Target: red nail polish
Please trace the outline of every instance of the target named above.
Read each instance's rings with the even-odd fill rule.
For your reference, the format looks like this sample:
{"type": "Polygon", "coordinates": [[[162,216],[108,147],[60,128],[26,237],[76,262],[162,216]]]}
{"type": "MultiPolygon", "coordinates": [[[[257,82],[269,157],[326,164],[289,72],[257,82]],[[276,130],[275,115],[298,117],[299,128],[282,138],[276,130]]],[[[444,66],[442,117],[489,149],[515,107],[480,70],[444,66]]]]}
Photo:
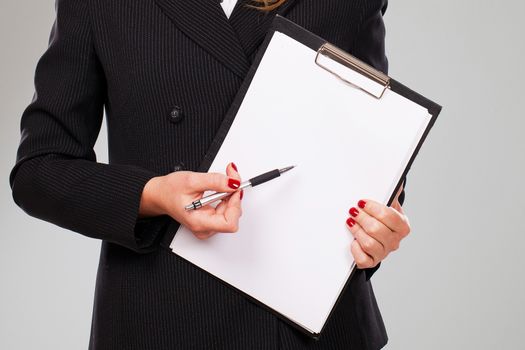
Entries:
{"type": "Polygon", "coordinates": [[[238,172],[238,169],[236,165],[234,164],[236,163],[231,162],[231,165],[234,170],[238,172]]]}
{"type": "Polygon", "coordinates": [[[359,200],[358,205],[359,208],[364,209],[365,205],[366,205],[366,201],[362,200],[359,200]]]}
{"type": "Polygon", "coordinates": [[[240,193],[240,199],[242,200],[243,199],[244,191],[245,190],[241,190],[240,193]]]}
{"type": "Polygon", "coordinates": [[[359,213],[359,211],[354,207],[352,207],[349,211],[350,215],[353,215],[351,216],[356,217],[359,213]]]}
{"type": "Polygon", "coordinates": [[[348,218],[346,222],[349,225],[347,226],[353,227],[355,224],[356,223],[354,219],[352,218],[348,218]]]}
{"type": "Polygon", "coordinates": [[[238,189],[240,186],[240,182],[239,180],[230,178],[228,181],[228,186],[233,189],[238,189]]]}

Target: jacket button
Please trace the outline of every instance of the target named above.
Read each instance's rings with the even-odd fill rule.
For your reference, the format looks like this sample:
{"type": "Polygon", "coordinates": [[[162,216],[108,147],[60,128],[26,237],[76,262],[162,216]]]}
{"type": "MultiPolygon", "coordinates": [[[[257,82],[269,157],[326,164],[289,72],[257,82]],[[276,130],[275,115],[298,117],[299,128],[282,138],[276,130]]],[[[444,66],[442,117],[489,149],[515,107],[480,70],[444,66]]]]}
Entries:
{"type": "Polygon", "coordinates": [[[170,122],[175,123],[175,124],[181,122],[184,118],[184,116],[179,106],[174,106],[171,111],[169,117],[170,122]]]}

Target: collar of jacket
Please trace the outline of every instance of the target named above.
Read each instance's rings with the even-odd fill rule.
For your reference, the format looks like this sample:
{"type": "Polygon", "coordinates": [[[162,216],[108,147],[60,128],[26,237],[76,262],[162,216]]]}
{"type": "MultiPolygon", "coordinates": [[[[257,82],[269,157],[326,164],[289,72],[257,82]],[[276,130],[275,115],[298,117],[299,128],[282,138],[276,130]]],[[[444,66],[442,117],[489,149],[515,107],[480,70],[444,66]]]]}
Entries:
{"type": "Polygon", "coordinates": [[[277,14],[283,15],[297,0],[288,0],[278,8],[268,13],[245,6],[251,0],[238,0],[228,20],[218,0],[155,0],[166,16],[170,18],[173,23],[189,37],[218,60],[230,70],[241,78],[245,77],[250,67],[251,63],[249,58],[261,43],[271,24],[273,17],[277,14]]]}

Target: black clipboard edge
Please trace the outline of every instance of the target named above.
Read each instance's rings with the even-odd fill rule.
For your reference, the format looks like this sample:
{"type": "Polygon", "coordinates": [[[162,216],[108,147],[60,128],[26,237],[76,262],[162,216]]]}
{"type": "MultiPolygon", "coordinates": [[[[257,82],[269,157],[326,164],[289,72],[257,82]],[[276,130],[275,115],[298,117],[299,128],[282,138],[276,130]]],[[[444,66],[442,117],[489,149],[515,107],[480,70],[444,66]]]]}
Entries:
{"type": "Polygon", "coordinates": [[[429,133],[436,121],[438,116],[442,109],[442,107],[395,80],[391,78],[390,83],[391,90],[413,101],[426,108],[431,116],[431,119],[418,143],[407,164],[400,179],[397,184],[394,191],[386,204],[390,206],[409,171],[413,163],[429,133]]]}
{"type": "MultiPolygon", "coordinates": [[[[309,331],[305,328],[290,319],[276,310],[272,308],[250,295],[241,290],[207,271],[181,256],[175,254],[177,258],[180,258],[184,263],[188,264],[209,275],[214,279],[218,281],[225,286],[232,289],[256,305],[275,315],[280,319],[292,327],[304,334],[317,341],[320,337],[320,333],[313,333],[309,331]]],[[[346,286],[349,282],[354,273],[355,269],[354,267],[344,287],[346,290],[346,286]]],[[[174,254],[170,248],[167,248],[170,254],[174,254]]]]}
{"type": "MultiPolygon", "coordinates": [[[[261,61],[274,33],[278,31],[291,37],[297,41],[316,51],[327,41],[277,13],[270,28],[257,53],[249,70],[221,124],[211,144],[198,168],[198,172],[207,172],[227,135],[261,61]]],[[[395,80],[391,78],[390,83],[391,90],[405,97],[426,108],[432,117],[408,163],[398,183],[387,204],[391,204],[427,136],[435,122],[440,112],[442,107],[395,80]]],[[[291,326],[315,340],[319,340],[326,326],[330,320],[343,295],[351,282],[357,268],[354,266],[323,326],[319,333],[313,333],[272,308],[232,285],[183,258],[178,256],[184,261],[207,273],[225,285],[239,292],[249,300],[269,311],[291,326]]],[[[179,224],[175,222],[169,228],[165,238],[162,243],[173,254],[169,246],[179,228],[179,224]]]]}

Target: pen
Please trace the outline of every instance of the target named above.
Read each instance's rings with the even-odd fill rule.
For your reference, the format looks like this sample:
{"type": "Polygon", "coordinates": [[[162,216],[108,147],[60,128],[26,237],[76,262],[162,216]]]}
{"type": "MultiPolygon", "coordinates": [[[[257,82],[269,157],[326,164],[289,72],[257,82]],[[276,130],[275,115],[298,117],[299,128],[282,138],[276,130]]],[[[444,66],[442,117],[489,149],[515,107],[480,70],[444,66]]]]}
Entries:
{"type": "Polygon", "coordinates": [[[190,204],[184,207],[188,211],[189,211],[198,209],[206,205],[213,203],[229,196],[236,192],[244,189],[250,187],[254,187],[278,177],[282,174],[294,168],[296,166],[290,166],[280,169],[276,169],[265,173],[250,179],[240,184],[239,188],[233,192],[218,192],[204,197],[198,200],[194,201],[190,204]]]}

